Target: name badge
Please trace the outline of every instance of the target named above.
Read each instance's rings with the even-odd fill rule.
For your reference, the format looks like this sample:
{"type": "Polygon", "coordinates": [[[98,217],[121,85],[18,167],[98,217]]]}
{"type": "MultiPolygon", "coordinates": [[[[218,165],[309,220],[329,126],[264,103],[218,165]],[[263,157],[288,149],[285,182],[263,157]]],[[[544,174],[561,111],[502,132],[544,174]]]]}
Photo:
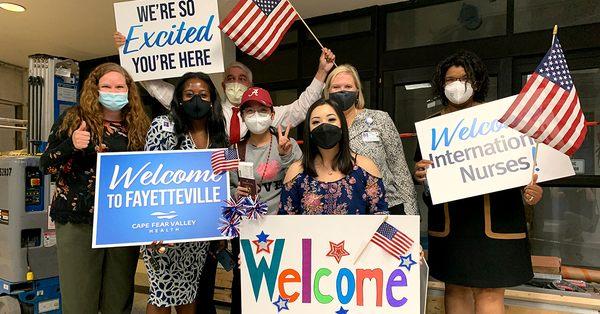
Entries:
{"type": "Polygon", "coordinates": [[[163,124],[163,130],[167,132],[174,133],[174,128],[173,124],[169,121],[164,121],[163,124]]]}
{"type": "Polygon", "coordinates": [[[380,141],[379,132],[370,131],[368,132],[363,132],[362,134],[362,138],[364,142],[378,142],[380,141]]]}

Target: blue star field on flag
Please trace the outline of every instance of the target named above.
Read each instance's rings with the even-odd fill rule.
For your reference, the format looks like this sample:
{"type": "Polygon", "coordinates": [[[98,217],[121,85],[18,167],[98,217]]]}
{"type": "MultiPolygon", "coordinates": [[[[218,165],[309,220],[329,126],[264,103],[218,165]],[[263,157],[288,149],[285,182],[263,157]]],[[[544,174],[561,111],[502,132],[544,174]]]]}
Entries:
{"type": "Polygon", "coordinates": [[[277,6],[280,2],[282,0],[253,0],[253,1],[267,16],[272,13],[272,12],[277,6]]]}

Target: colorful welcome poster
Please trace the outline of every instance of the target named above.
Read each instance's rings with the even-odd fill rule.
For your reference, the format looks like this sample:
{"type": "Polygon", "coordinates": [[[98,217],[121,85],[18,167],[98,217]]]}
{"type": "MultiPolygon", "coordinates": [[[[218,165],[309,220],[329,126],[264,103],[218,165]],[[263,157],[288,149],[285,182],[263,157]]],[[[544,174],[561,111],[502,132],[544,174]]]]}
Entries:
{"type": "Polygon", "coordinates": [[[420,308],[419,243],[419,216],[384,216],[380,215],[360,216],[327,216],[307,215],[303,216],[267,216],[258,220],[246,220],[241,225],[241,263],[242,305],[244,313],[293,313],[314,314],[328,313],[335,314],[418,313],[420,308]]]}

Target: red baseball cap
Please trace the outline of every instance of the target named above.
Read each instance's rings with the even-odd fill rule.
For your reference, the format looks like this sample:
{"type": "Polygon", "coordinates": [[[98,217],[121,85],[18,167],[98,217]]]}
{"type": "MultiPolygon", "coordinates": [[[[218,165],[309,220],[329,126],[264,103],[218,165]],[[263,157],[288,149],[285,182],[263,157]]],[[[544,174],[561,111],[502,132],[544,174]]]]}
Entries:
{"type": "Polygon", "coordinates": [[[240,109],[244,109],[243,108],[245,104],[251,101],[255,101],[265,106],[270,107],[274,106],[272,100],[268,91],[262,88],[258,87],[250,87],[243,95],[241,100],[240,109]]]}

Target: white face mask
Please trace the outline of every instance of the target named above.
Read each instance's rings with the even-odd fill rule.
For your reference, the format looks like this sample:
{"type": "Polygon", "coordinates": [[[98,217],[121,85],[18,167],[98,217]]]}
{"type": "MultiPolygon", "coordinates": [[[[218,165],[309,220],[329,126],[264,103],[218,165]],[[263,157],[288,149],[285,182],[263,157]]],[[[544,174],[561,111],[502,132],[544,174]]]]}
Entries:
{"type": "Polygon", "coordinates": [[[234,82],[236,83],[226,83],[225,86],[225,93],[227,98],[232,104],[237,105],[241,103],[241,101],[243,94],[248,88],[248,87],[240,83],[234,82]]]}
{"type": "Polygon", "coordinates": [[[272,123],[271,114],[257,112],[250,115],[244,117],[245,124],[250,132],[254,134],[261,134],[267,131],[269,127],[270,127],[272,123]]]}
{"type": "Polygon", "coordinates": [[[464,103],[469,99],[470,99],[474,92],[471,83],[468,82],[464,83],[460,81],[455,81],[446,85],[444,93],[450,102],[457,105],[460,105],[464,103]]]}

